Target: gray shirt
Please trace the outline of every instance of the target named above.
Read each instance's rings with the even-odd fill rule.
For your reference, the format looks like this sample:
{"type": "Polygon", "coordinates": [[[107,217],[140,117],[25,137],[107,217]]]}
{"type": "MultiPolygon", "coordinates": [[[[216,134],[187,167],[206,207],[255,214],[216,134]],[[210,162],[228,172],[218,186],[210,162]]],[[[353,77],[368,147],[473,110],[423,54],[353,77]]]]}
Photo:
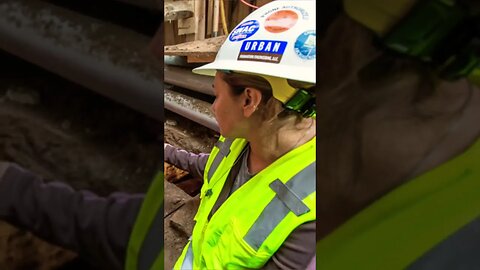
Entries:
{"type": "Polygon", "coordinates": [[[239,158],[241,159],[241,163],[239,171],[237,175],[234,180],[229,196],[240,187],[254,176],[255,175],[253,175],[249,173],[248,164],[248,158],[250,151],[250,147],[247,145],[244,151],[240,157],[239,158]]]}

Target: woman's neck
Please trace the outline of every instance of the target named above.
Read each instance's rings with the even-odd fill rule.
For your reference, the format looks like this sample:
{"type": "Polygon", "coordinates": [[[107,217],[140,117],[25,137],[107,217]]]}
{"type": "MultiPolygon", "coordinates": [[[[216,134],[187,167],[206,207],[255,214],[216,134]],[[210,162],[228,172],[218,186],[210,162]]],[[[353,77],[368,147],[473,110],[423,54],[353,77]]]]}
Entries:
{"type": "Polygon", "coordinates": [[[298,129],[293,128],[282,130],[282,129],[276,132],[255,132],[249,136],[248,140],[249,142],[250,151],[248,159],[248,167],[250,173],[255,174],[266,168],[276,160],[287,153],[311,140],[316,134],[315,124],[308,120],[308,124],[298,129]]]}
{"type": "Polygon", "coordinates": [[[256,174],[267,167],[272,163],[273,163],[275,159],[264,152],[264,150],[262,146],[255,142],[250,142],[249,146],[250,148],[248,159],[248,170],[250,174],[254,175],[256,174]]]}

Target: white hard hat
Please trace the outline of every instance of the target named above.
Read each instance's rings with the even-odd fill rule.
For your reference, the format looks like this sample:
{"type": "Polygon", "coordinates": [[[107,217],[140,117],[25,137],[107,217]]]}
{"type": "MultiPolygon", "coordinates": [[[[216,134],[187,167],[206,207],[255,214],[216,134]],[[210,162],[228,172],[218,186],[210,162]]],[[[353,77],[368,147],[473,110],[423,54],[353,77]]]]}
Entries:
{"type": "Polygon", "coordinates": [[[315,0],[294,0],[284,1],[278,0],[269,3],[259,8],[250,14],[231,32],[219,51],[214,62],[204,65],[193,70],[193,73],[214,76],[217,70],[228,70],[276,77],[316,84],[315,71],[316,55],[316,23],[315,0]]]}

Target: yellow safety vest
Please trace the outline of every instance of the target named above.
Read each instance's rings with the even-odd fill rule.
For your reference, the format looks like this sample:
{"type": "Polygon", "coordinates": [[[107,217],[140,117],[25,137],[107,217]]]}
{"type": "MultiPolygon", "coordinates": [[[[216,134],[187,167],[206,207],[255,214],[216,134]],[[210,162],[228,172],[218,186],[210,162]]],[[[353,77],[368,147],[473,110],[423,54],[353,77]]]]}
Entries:
{"type": "Polygon", "coordinates": [[[164,269],[163,230],[164,215],[163,206],[164,184],[164,177],[163,170],[157,173],[148,190],[143,202],[131,233],[127,249],[125,268],[127,270],[137,270],[160,269],[164,269]]]}
{"type": "Polygon", "coordinates": [[[356,269],[360,270],[381,269],[436,269],[480,269],[480,258],[478,254],[480,247],[480,139],[462,154],[426,173],[402,185],[378,200],[352,218],[317,244],[317,268],[322,269],[356,269]]]}
{"type": "Polygon", "coordinates": [[[244,139],[229,140],[222,137],[212,151],[206,166],[204,177],[204,184],[201,190],[201,202],[195,218],[196,223],[190,240],[184,249],[174,268],[179,269],[224,269],[259,268],[263,266],[280,247],[293,230],[303,223],[316,220],[316,185],[315,168],[316,142],[315,138],[286,154],[257,174],[230,195],[208,221],[208,217],[221,191],[231,169],[247,143],[244,139]]]}

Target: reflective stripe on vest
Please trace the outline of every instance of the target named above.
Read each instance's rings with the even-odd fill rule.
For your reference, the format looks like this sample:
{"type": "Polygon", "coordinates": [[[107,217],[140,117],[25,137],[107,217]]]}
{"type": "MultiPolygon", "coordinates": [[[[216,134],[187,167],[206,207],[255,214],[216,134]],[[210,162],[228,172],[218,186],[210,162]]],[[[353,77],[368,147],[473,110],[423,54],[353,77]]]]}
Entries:
{"type": "Polygon", "coordinates": [[[314,162],[301,171],[285,184],[278,179],[271,183],[270,187],[275,191],[276,195],[266,207],[245,236],[244,239],[250,246],[257,251],[264,241],[291,210],[297,217],[311,210],[301,201],[316,190],[315,164],[317,163],[314,162]]]}
{"type": "Polygon", "coordinates": [[[183,261],[180,269],[185,270],[189,270],[193,269],[193,264],[194,260],[192,248],[192,244],[190,241],[188,244],[188,247],[186,255],[183,261]]]}
{"type": "Polygon", "coordinates": [[[163,249],[163,212],[163,193],[164,195],[163,168],[156,176],[152,182],[142,204],[130,237],[127,250],[127,256],[125,265],[125,269],[132,270],[163,269],[164,262],[163,249]]]}
{"type": "MultiPolygon", "coordinates": [[[[248,142],[244,139],[235,139],[230,146],[228,156],[221,159],[218,166],[210,172],[217,155],[222,155],[218,147],[214,148],[207,162],[202,190],[203,196],[196,217],[196,222],[192,235],[192,246],[194,257],[194,267],[198,269],[252,269],[261,268],[281,246],[290,233],[303,223],[315,220],[315,169],[315,141],[315,137],[310,141],[288,152],[262,171],[258,173],[229,196],[213,215],[209,219],[209,214],[226,182],[229,173],[248,142]],[[252,237],[259,237],[258,248],[254,248],[246,237],[249,232],[252,237]],[[305,197],[300,186],[312,186],[311,192],[305,197]],[[304,183],[305,178],[309,178],[311,185],[304,183]],[[209,171],[213,178],[208,179],[209,171]],[[269,225],[264,222],[275,221],[269,225]],[[275,215],[275,220],[270,218],[275,215]]],[[[187,252],[187,246],[176,264],[179,269],[187,252]]],[[[221,136],[220,141],[226,141],[221,136]]]]}
{"type": "Polygon", "coordinates": [[[224,142],[218,141],[217,142],[215,146],[219,148],[219,152],[215,157],[214,161],[213,161],[208,173],[208,180],[212,179],[213,175],[218,168],[222,160],[229,155],[230,151],[230,148],[234,140],[233,139],[229,139],[225,138],[224,142]]]}
{"type": "Polygon", "coordinates": [[[480,269],[480,258],[479,254],[480,248],[480,217],[462,228],[444,241],[428,252],[410,266],[407,268],[410,270],[439,270],[462,269],[480,269]]]}
{"type": "Polygon", "coordinates": [[[138,269],[152,269],[152,267],[163,248],[164,226],[164,211],[163,204],[159,210],[158,210],[147,234],[144,240],[140,250],[138,262],[138,269]]]}

